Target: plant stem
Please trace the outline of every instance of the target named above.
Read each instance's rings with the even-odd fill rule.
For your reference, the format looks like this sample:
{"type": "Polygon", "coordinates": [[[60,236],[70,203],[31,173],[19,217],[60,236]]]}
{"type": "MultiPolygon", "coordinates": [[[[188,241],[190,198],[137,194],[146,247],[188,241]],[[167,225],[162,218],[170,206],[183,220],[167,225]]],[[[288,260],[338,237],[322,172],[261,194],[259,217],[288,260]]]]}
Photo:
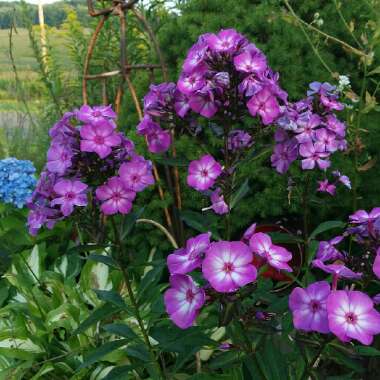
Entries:
{"type": "Polygon", "coordinates": [[[317,352],[317,353],[312,360],[307,366],[305,366],[303,373],[300,379],[301,380],[307,380],[312,370],[316,365],[321,355],[326,347],[327,343],[326,342],[322,344],[317,352]]]}
{"type": "Polygon", "coordinates": [[[153,348],[150,342],[148,334],[143,322],[138,304],[132,288],[131,281],[127,268],[123,264],[123,257],[125,257],[125,251],[120,236],[120,232],[117,227],[114,218],[111,218],[111,221],[114,232],[116,242],[119,248],[117,259],[117,261],[122,272],[129,297],[133,308],[135,313],[135,317],[137,321],[144,340],[146,346],[150,354],[152,362],[155,366],[158,373],[161,379],[165,379],[165,376],[161,367],[157,361],[153,348]]]}

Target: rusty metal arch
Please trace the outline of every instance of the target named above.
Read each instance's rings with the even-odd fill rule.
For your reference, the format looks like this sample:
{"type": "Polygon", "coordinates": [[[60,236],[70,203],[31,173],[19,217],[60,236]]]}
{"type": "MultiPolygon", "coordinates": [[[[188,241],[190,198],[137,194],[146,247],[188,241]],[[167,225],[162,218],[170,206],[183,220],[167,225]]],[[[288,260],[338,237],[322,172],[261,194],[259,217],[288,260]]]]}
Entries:
{"type": "MultiPolygon", "coordinates": [[[[122,100],[124,93],[124,88],[126,84],[133,100],[136,111],[140,119],[142,120],[143,114],[136,90],[130,78],[131,72],[141,70],[150,72],[150,82],[154,81],[154,71],[161,70],[164,81],[168,81],[167,69],[158,42],[150,25],[144,16],[135,6],[138,0],[113,0],[110,7],[97,10],[94,5],[94,0],[87,0],[88,12],[91,17],[99,18],[97,25],[90,39],[84,62],[82,85],[82,95],[84,104],[88,103],[87,85],[89,81],[96,80],[100,81],[102,85],[102,100],[104,104],[108,104],[107,89],[107,79],[117,76],[119,76],[120,80],[115,98],[113,102],[116,113],[119,114],[122,100]],[[109,17],[119,17],[120,51],[120,68],[112,71],[95,74],[89,74],[91,60],[98,37],[109,17]],[[127,12],[131,12],[138,19],[148,36],[158,58],[160,64],[129,64],[128,59],[126,41],[126,18],[127,12]]],[[[179,244],[183,239],[183,226],[175,209],[171,214],[166,206],[164,210],[165,219],[168,227],[175,236],[179,244]],[[173,219],[177,227],[173,226],[173,219]]],[[[173,192],[176,210],[181,210],[182,206],[178,170],[175,166],[172,174],[167,166],[164,171],[169,188],[174,181],[173,192]]],[[[160,177],[156,166],[153,164],[153,173],[157,183],[157,187],[160,199],[164,201],[165,195],[162,187],[160,184],[160,177]]],[[[177,155],[173,144],[171,153],[174,158],[177,155]]],[[[172,131],[173,143],[175,137],[172,131]]]]}

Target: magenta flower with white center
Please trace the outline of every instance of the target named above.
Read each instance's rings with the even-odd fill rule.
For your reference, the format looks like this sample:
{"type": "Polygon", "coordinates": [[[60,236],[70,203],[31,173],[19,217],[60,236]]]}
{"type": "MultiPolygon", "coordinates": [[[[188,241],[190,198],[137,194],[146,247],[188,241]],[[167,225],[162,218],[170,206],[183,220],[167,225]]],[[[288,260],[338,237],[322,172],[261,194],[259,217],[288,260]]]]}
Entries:
{"type": "Polygon", "coordinates": [[[210,207],[215,213],[221,215],[225,214],[229,212],[229,207],[226,203],[223,195],[220,188],[216,188],[212,193],[210,197],[212,204],[210,207]]]}
{"type": "Polygon", "coordinates": [[[77,112],[77,116],[79,120],[85,123],[94,124],[92,125],[98,124],[102,124],[105,119],[116,119],[116,113],[112,109],[112,105],[106,106],[96,106],[92,108],[87,105],[83,105],[77,112]]]}
{"type": "Polygon", "coordinates": [[[136,158],[131,161],[122,164],[119,170],[119,176],[121,180],[126,188],[135,192],[139,192],[143,190],[147,187],[154,184],[154,178],[152,174],[152,169],[150,161],[138,158],[136,158]]]}
{"type": "Polygon", "coordinates": [[[111,152],[113,147],[121,145],[121,139],[119,135],[114,131],[114,126],[105,120],[103,123],[92,125],[87,124],[82,126],[80,130],[81,141],[80,142],[80,148],[82,152],[94,152],[98,154],[100,158],[104,158],[108,156],[111,152]]]}
{"type": "Polygon", "coordinates": [[[118,213],[125,214],[129,213],[132,207],[132,201],[135,199],[136,193],[130,190],[126,189],[123,183],[119,177],[113,177],[108,180],[106,184],[101,186],[96,189],[96,196],[98,200],[102,201],[100,209],[106,215],[112,215],[118,213]]]}
{"type": "Polygon", "coordinates": [[[327,273],[332,274],[340,278],[353,279],[359,279],[362,277],[362,273],[353,272],[351,269],[347,268],[344,264],[340,263],[325,264],[322,260],[318,259],[316,259],[312,261],[312,265],[322,270],[327,273]]]}
{"type": "Polygon", "coordinates": [[[202,260],[202,256],[208,248],[210,244],[210,233],[205,233],[197,236],[188,240],[186,244],[186,249],[182,248],[176,250],[168,256],[167,261],[169,272],[172,274],[185,274],[197,268],[201,267],[202,260]]]}
{"type": "Polygon", "coordinates": [[[328,260],[335,260],[339,259],[343,260],[344,258],[343,254],[340,252],[338,250],[335,246],[341,242],[344,239],[343,236],[338,236],[328,241],[321,241],[319,244],[318,250],[316,256],[316,258],[324,262],[328,260]]]}
{"type": "Polygon", "coordinates": [[[243,286],[255,281],[257,276],[257,271],[255,267],[252,263],[253,257],[252,253],[247,245],[242,242],[232,241],[234,242],[222,241],[212,243],[206,252],[206,256],[202,264],[202,271],[205,278],[216,291],[224,293],[234,292],[243,286]]]}
{"type": "Polygon", "coordinates": [[[365,345],[370,345],[373,340],[373,336],[380,333],[380,313],[375,310],[373,302],[369,296],[359,291],[347,291],[341,290],[331,292],[327,300],[327,307],[329,326],[330,330],[343,342],[348,342],[352,339],[356,339],[361,343],[365,345]]]}
{"type": "Polygon", "coordinates": [[[225,29],[227,30],[222,30],[216,35],[211,33],[206,39],[207,43],[211,50],[218,52],[233,52],[236,48],[238,44],[243,38],[242,36],[233,29],[225,29]]]}
{"type": "Polygon", "coordinates": [[[373,266],[373,271],[375,275],[376,275],[379,280],[380,278],[380,246],[378,249],[377,247],[376,255],[373,266]]]}
{"type": "Polygon", "coordinates": [[[67,169],[71,167],[72,163],[71,160],[73,156],[72,152],[64,146],[55,144],[50,147],[47,153],[47,161],[46,166],[49,171],[58,174],[63,175],[67,169]]]}
{"type": "Polygon", "coordinates": [[[222,168],[220,164],[210,155],[203,155],[199,160],[195,160],[190,163],[188,173],[187,180],[187,184],[191,187],[199,191],[203,191],[208,189],[213,186],[216,180],[222,172],[222,168]]]}
{"type": "Polygon", "coordinates": [[[204,77],[205,72],[205,68],[200,69],[196,69],[189,73],[183,73],[180,77],[178,81],[177,86],[178,90],[185,95],[192,95],[196,91],[202,88],[206,85],[205,76],[204,77]]]}
{"type": "Polygon", "coordinates": [[[308,142],[300,145],[299,151],[301,156],[305,158],[302,161],[302,169],[307,170],[315,169],[316,165],[323,171],[329,167],[331,163],[325,158],[329,158],[329,153],[327,153],[322,145],[318,143],[314,144],[312,142],[308,142]]]}
{"type": "Polygon", "coordinates": [[[198,91],[189,98],[189,105],[192,110],[197,113],[207,118],[210,118],[214,116],[218,110],[213,92],[209,89],[205,88],[200,91],[198,91]]]}
{"type": "Polygon", "coordinates": [[[293,324],[296,329],[306,331],[314,331],[322,333],[328,333],[329,331],[326,303],[328,297],[330,293],[330,285],[325,281],[320,281],[309,285],[308,287],[304,289],[299,287],[293,289],[289,297],[289,308],[291,309],[293,316],[293,324]]]}
{"type": "Polygon", "coordinates": [[[64,179],[57,182],[54,186],[54,191],[58,196],[51,201],[51,206],[60,205],[60,209],[63,215],[66,216],[70,215],[73,211],[75,206],[83,207],[87,205],[87,197],[86,190],[88,186],[80,181],[76,180],[68,180],[64,179]]]}
{"type": "Polygon", "coordinates": [[[267,260],[268,264],[274,268],[287,271],[292,273],[292,269],[287,263],[292,259],[292,255],[289,251],[282,247],[273,244],[270,236],[264,233],[259,232],[252,235],[249,241],[250,247],[254,253],[267,260]]]}
{"type": "Polygon", "coordinates": [[[280,108],[276,98],[266,86],[265,88],[260,91],[256,94],[248,101],[247,106],[250,113],[253,116],[259,115],[261,118],[263,124],[266,125],[273,123],[277,118],[280,114],[280,108]]]}
{"type": "Polygon", "coordinates": [[[330,184],[328,180],[326,179],[327,180],[319,181],[318,182],[319,186],[317,190],[319,192],[324,192],[329,194],[332,196],[334,196],[336,192],[336,187],[334,184],[330,184]]]}
{"type": "Polygon", "coordinates": [[[259,73],[264,72],[267,67],[267,63],[266,58],[256,47],[255,49],[251,49],[239,55],[234,58],[234,65],[237,71],[240,71],[246,73],[254,73],[258,74],[259,73]]]}
{"type": "Polygon", "coordinates": [[[164,293],[164,301],[167,313],[169,314],[170,318],[176,325],[182,329],[188,328],[192,326],[199,312],[205,301],[205,293],[203,289],[198,287],[190,276],[181,274],[175,274],[170,277],[170,288],[164,293]]]}

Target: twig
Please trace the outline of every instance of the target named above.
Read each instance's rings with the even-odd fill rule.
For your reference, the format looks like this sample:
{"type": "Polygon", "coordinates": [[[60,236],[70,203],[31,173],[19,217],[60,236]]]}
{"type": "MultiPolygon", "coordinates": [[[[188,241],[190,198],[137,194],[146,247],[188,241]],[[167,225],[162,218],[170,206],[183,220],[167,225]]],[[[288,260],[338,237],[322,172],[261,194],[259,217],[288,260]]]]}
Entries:
{"type": "Polygon", "coordinates": [[[145,223],[153,225],[162,231],[166,236],[174,248],[177,249],[178,247],[178,246],[174,238],[170,233],[164,226],[157,222],[153,220],[147,219],[137,219],[136,223],[145,223]]]}

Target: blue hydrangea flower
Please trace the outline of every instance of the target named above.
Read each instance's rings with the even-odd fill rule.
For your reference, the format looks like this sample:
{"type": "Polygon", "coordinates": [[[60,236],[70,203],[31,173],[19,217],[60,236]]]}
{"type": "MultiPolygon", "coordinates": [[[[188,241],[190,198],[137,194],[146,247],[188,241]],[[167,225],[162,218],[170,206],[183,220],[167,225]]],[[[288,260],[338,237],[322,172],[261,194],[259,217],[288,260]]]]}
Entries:
{"type": "Polygon", "coordinates": [[[22,208],[26,204],[27,200],[31,195],[36,183],[35,175],[36,170],[31,161],[25,160],[19,160],[15,158],[7,158],[0,161],[0,202],[12,204],[20,208],[22,208]]]}

